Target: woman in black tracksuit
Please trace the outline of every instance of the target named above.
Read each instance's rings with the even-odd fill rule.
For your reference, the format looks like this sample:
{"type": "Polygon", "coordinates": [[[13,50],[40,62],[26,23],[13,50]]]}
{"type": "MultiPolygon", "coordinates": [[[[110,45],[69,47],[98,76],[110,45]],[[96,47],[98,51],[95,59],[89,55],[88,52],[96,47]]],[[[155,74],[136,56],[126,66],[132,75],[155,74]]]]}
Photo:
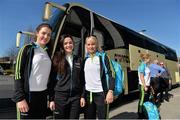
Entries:
{"type": "Polygon", "coordinates": [[[52,29],[50,25],[46,23],[41,23],[36,29],[36,31],[35,36],[36,34],[35,42],[26,45],[22,47],[19,51],[16,62],[15,77],[14,85],[15,87],[13,96],[12,100],[16,103],[17,109],[17,119],[45,119],[46,117],[47,103],[47,87],[51,66],[51,61],[47,52],[47,48],[46,45],[50,40],[52,29]]]}
{"type": "Polygon", "coordinates": [[[51,73],[50,78],[52,82],[50,85],[50,91],[49,89],[50,95],[50,109],[54,111],[55,118],[58,119],[78,119],[79,117],[80,103],[80,97],[82,92],[82,88],[81,84],[82,84],[79,78],[80,72],[81,59],[73,54],[74,43],[73,38],[69,35],[64,35],[60,41],[60,50],[55,56],[53,60],[53,67],[51,73]]]}
{"type": "Polygon", "coordinates": [[[86,38],[86,42],[85,45],[87,50],[87,54],[84,63],[83,61],[82,74],[82,78],[85,82],[85,87],[84,89],[85,95],[84,97],[86,101],[85,110],[85,119],[96,119],[96,112],[97,114],[98,119],[105,119],[109,111],[107,111],[107,105],[113,102],[113,98],[114,82],[114,78],[112,77],[112,73],[111,73],[109,61],[107,56],[106,55],[104,59],[107,69],[107,73],[109,77],[108,83],[107,84],[105,71],[103,65],[101,54],[103,53],[98,52],[98,41],[96,37],[94,36],[90,36],[86,38]]]}

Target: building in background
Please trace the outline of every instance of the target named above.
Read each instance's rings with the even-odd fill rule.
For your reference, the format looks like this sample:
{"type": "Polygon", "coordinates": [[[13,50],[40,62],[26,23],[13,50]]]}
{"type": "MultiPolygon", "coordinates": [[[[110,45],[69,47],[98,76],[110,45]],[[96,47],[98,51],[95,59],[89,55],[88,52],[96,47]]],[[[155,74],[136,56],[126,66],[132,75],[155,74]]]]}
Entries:
{"type": "Polygon", "coordinates": [[[3,75],[13,75],[14,73],[15,60],[13,60],[9,57],[1,57],[0,60],[0,65],[2,70],[1,71],[3,75]]]}

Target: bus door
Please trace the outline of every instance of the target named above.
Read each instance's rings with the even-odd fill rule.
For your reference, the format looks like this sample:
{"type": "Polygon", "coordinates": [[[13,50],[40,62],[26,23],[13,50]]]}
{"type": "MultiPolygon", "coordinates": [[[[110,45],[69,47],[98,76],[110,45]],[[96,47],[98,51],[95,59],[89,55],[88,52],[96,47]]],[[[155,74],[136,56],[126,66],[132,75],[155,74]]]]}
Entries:
{"type": "MultiPolygon", "coordinates": [[[[75,43],[74,50],[74,54],[79,56],[80,57],[84,58],[84,54],[85,50],[84,47],[85,41],[85,37],[89,34],[90,28],[90,12],[88,10],[80,8],[75,6],[70,9],[69,14],[68,13],[64,23],[61,31],[60,36],[66,34],[68,34],[72,36],[75,43]]],[[[59,50],[58,47],[57,45],[57,50],[59,50]]]]}

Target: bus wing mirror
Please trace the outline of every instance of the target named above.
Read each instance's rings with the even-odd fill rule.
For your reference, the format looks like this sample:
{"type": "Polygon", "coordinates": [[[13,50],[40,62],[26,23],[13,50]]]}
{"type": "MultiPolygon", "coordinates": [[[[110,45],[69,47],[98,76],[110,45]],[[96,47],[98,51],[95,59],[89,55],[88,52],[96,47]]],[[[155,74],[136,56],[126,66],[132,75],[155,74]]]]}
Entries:
{"type": "Polygon", "coordinates": [[[66,11],[66,7],[59,5],[55,3],[50,2],[46,2],[45,4],[44,13],[43,19],[44,21],[48,21],[50,19],[51,15],[51,11],[52,7],[56,8],[65,12],[66,11]]]}
{"type": "Polygon", "coordinates": [[[51,10],[52,6],[50,5],[51,4],[47,2],[45,5],[44,12],[43,20],[46,21],[48,21],[51,15],[51,10]]]}
{"type": "Polygon", "coordinates": [[[22,32],[21,31],[17,33],[16,38],[16,47],[19,48],[20,44],[20,40],[22,32]]]}
{"type": "Polygon", "coordinates": [[[35,34],[31,32],[23,31],[19,31],[16,36],[16,47],[19,48],[20,44],[21,34],[27,35],[30,36],[35,36],[35,34]]]}

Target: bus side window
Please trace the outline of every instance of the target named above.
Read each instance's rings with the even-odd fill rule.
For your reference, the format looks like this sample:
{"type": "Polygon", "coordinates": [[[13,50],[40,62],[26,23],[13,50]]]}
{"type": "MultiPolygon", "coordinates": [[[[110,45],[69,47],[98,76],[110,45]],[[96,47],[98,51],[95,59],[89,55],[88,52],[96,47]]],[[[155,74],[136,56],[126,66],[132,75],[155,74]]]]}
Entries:
{"type": "Polygon", "coordinates": [[[113,30],[115,29],[111,29],[112,27],[114,28],[111,23],[111,22],[100,16],[96,14],[93,14],[94,18],[94,25],[95,27],[93,28],[97,29],[94,31],[101,30],[100,33],[101,31],[101,35],[103,35],[104,40],[103,45],[104,43],[103,48],[105,50],[110,50],[115,48],[114,41],[115,43],[115,39],[112,38],[114,37],[116,37],[112,35],[112,31],[114,32],[113,30]],[[109,27],[110,27],[111,27],[110,30],[109,27]]]}
{"type": "Polygon", "coordinates": [[[74,52],[73,50],[74,55],[81,56],[81,38],[73,36],[72,35],[74,42],[74,52]]]}

